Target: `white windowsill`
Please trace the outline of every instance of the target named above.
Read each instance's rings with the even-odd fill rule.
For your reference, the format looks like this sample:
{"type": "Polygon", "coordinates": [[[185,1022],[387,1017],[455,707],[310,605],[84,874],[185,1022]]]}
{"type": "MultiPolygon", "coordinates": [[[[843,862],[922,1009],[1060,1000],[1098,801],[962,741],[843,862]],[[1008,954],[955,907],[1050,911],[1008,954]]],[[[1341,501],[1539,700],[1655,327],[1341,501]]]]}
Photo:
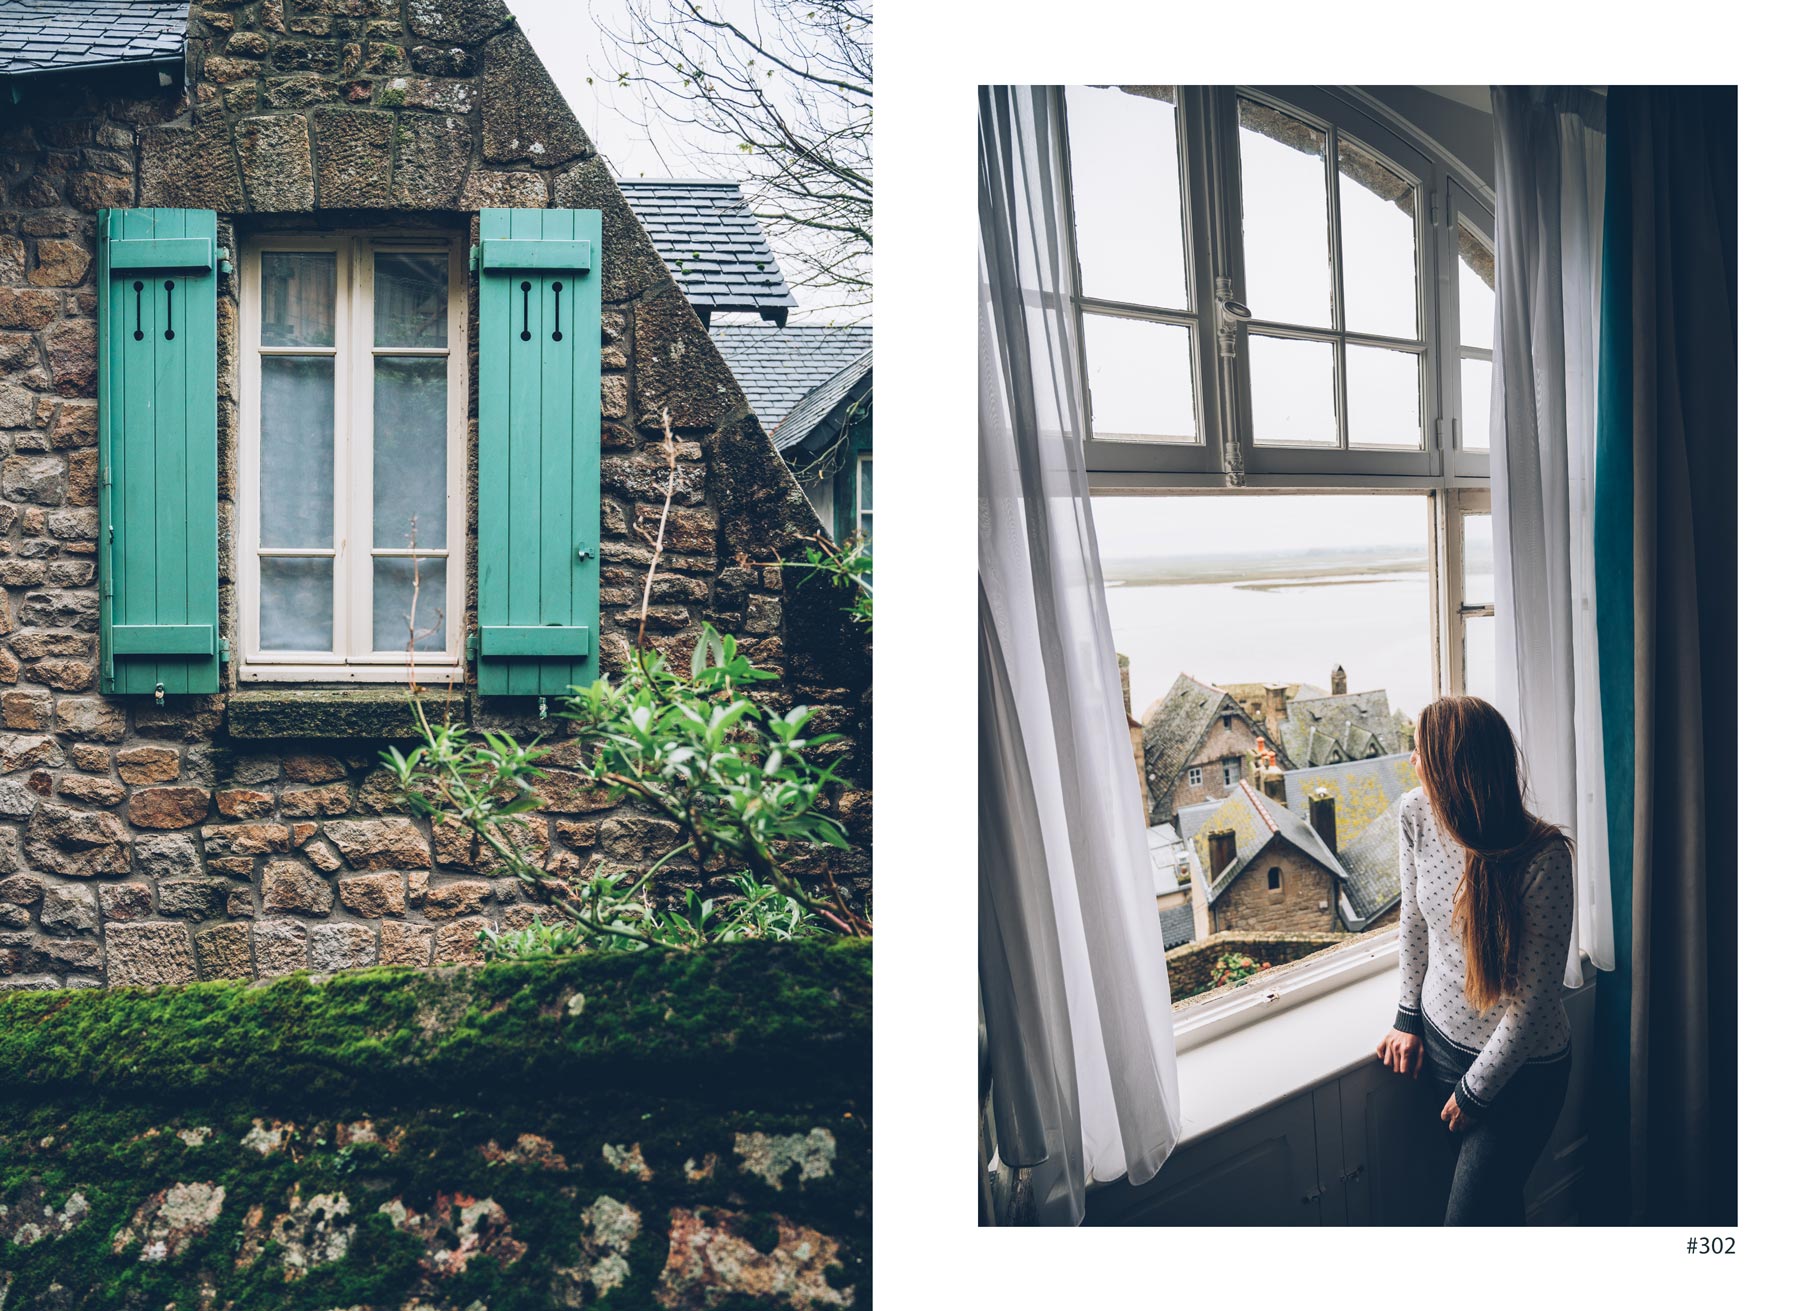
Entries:
{"type": "MultiPolygon", "coordinates": [[[[238,666],[239,683],[278,682],[288,683],[299,682],[378,684],[405,686],[409,681],[409,671],[404,664],[350,666],[334,664],[292,665],[245,665],[238,666]]],[[[435,665],[419,663],[410,670],[410,681],[422,684],[439,685],[466,681],[461,664],[435,665]]]]}

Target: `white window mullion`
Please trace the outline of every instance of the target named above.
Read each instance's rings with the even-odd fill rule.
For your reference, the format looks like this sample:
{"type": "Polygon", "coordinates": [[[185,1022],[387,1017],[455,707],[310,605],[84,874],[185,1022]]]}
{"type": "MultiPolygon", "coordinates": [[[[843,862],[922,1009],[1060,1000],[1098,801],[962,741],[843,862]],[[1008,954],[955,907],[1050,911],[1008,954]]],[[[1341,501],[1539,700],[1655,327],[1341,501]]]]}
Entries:
{"type": "Polygon", "coordinates": [[[340,513],[346,521],[346,550],[343,567],[348,605],[349,634],[348,657],[353,660],[366,658],[373,649],[371,598],[371,562],[373,507],[373,386],[374,282],[372,246],[360,237],[351,243],[351,264],[354,271],[352,298],[349,419],[343,430],[346,480],[339,497],[340,513]]]}

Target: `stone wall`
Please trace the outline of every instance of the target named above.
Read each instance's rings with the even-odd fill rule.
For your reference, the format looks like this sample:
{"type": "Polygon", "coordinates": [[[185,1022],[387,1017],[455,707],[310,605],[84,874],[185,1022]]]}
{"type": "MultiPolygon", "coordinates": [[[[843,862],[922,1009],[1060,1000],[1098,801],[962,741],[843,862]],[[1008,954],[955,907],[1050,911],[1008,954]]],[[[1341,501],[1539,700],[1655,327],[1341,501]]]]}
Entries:
{"type": "MultiPolygon", "coordinates": [[[[484,925],[527,923],[539,910],[455,835],[414,820],[375,763],[381,745],[407,736],[407,706],[392,690],[247,687],[168,703],[98,696],[95,210],[128,205],[216,208],[227,252],[248,229],[425,223],[473,235],[482,205],[593,207],[604,212],[602,672],[620,669],[630,647],[664,488],[658,415],[667,408],[678,443],[677,489],[650,609],[648,642],[684,662],[704,622],[741,635],[752,659],[784,676],[766,695],[823,707],[816,726],[845,734],[843,776],[869,778],[870,652],[825,584],[797,584],[776,565],[820,525],[695,316],[501,0],[265,0],[194,6],[187,87],[149,93],[140,74],[110,73],[33,80],[0,129],[0,988],[167,982],[375,964],[470,962],[484,925]]],[[[669,825],[627,806],[604,808],[566,767],[549,773],[535,835],[548,869],[576,876],[595,864],[641,869],[672,844],[669,825]]],[[[237,277],[220,279],[221,622],[236,651],[237,277]]],[[[872,798],[854,783],[832,802],[857,849],[830,859],[837,879],[867,903],[872,798]]],[[[475,689],[458,689],[447,708],[458,717],[531,735],[546,729],[532,707],[483,701],[475,689]]],[[[671,867],[669,891],[704,882],[698,869],[671,867]]],[[[472,394],[469,498],[477,482],[472,394]]]]}
{"type": "Polygon", "coordinates": [[[1278,933],[1306,933],[1329,932],[1342,927],[1336,911],[1337,883],[1332,873],[1283,839],[1269,842],[1208,908],[1212,932],[1244,931],[1278,933]],[[1281,870],[1280,890],[1268,888],[1270,870],[1281,870]]]}
{"type": "Polygon", "coordinates": [[[682,957],[667,953],[432,972],[384,970],[256,984],[210,983],[163,989],[12,994],[0,1000],[0,1300],[15,1311],[196,1311],[252,1308],[540,1311],[544,1308],[868,1307],[871,1293],[870,956],[864,947],[745,944],[682,957]]]}
{"type": "MultiPolygon", "coordinates": [[[[1212,971],[1219,958],[1230,953],[1239,953],[1278,968],[1351,940],[1358,935],[1343,933],[1294,933],[1230,932],[1166,952],[1165,962],[1170,985],[1172,1003],[1178,1003],[1211,990],[1212,971]]],[[[1233,986],[1242,986],[1264,976],[1256,975],[1233,986]]]]}

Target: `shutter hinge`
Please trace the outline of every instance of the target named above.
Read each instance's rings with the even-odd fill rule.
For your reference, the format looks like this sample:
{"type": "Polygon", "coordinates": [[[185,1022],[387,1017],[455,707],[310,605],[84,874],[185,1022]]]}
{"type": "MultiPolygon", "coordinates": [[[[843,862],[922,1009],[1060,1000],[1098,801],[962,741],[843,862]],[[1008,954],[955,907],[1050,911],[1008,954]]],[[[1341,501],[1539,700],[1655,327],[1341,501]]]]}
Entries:
{"type": "Polygon", "coordinates": [[[479,243],[470,246],[469,255],[469,273],[474,274],[479,273],[479,243]]]}
{"type": "Polygon", "coordinates": [[[466,659],[471,662],[476,660],[479,648],[478,633],[478,626],[472,626],[467,636],[465,644],[466,659]]]}
{"type": "Polygon", "coordinates": [[[1435,447],[1439,450],[1443,450],[1446,425],[1446,419],[1440,418],[1435,421],[1434,430],[1435,447]]]}
{"type": "Polygon", "coordinates": [[[230,662],[230,651],[228,639],[221,638],[219,642],[219,652],[220,662],[223,667],[229,668],[230,662]]]}
{"type": "Polygon", "coordinates": [[[1429,200],[1431,225],[1437,226],[1441,221],[1438,193],[1431,191],[1429,200]]]}

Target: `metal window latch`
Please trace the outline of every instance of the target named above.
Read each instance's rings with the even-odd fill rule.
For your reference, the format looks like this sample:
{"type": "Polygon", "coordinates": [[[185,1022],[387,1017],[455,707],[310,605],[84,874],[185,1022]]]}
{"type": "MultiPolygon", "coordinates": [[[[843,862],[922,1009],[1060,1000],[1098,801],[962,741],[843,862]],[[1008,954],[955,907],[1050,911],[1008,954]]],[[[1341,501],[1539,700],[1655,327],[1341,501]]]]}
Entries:
{"type": "Polygon", "coordinates": [[[1325,1190],[1322,1187],[1313,1189],[1312,1191],[1302,1196],[1300,1200],[1302,1205],[1309,1205],[1321,1199],[1325,1190]]]}
{"type": "Polygon", "coordinates": [[[540,696],[538,699],[538,717],[541,719],[547,719],[547,697],[540,696]]]}
{"type": "Polygon", "coordinates": [[[159,681],[154,685],[154,700],[156,705],[161,708],[165,703],[165,688],[163,683],[159,681]]]}
{"type": "Polygon", "coordinates": [[[1360,1163],[1350,1170],[1340,1174],[1340,1181],[1344,1183],[1354,1182],[1362,1176],[1364,1169],[1364,1164],[1360,1163]]]}
{"type": "Polygon", "coordinates": [[[582,543],[578,543],[576,549],[576,556],[578,561],[586,561],[595,558],[595,551],[590,547],[582,543]]]}

